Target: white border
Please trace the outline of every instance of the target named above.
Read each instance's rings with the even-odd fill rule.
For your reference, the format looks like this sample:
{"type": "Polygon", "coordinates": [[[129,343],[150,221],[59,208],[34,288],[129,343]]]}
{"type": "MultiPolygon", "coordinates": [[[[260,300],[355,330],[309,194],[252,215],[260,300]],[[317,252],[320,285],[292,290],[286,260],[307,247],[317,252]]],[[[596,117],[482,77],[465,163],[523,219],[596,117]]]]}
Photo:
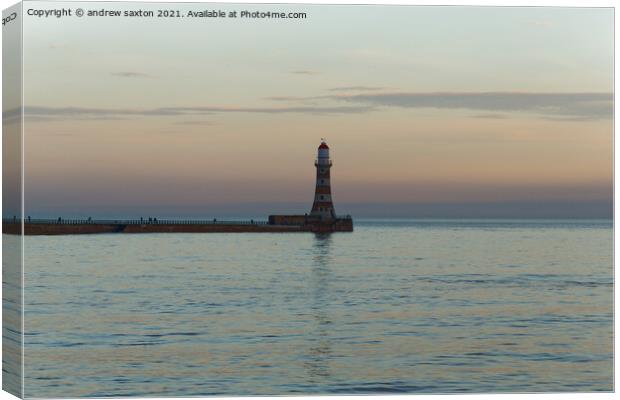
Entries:
{"type": "MultiPolygon", "coordinates": [[[[372,4],[395,5],[427,5],[444,6],[448,5],[467,6],[531,6],[542,7],[546,6],[561,7],[615,7],[615,2],[610,0],[569,1],[565,0],[522,0],[518,1],[508,0],[503,1],[481,0],[470,1],[462,0],[426,0],[422,1],[410,0],[378,0],[374,1],[364,0],[314,0],[310,1],[294,0],[283,1],[279,0],[264,1],[258,0],[233,1],[229,0],[209,1],[215,3],[280,3],[303,4],[372,4]]],[[[500,394],[448,395],[391,395],[371,396],[381,400],[407,400],[424,399],[447,400],[461,399],[465,400],[480,399],[502,400],[523,399],[545,399],[580,400],[585,398],[598,399],[609,399],[617,397],[615,393],[553,393],[549,394],[500,394]]],[[[619,205],[618,197],[619,191],[616,181],[618,169],[614,158],[614,210],[619,205]]],[[[369,396],[329,396],[329,399],[340,400],[363,400],[369,396]]],[[[3,10],[18,2],[14,0],[0,0],[0,6],[3,10]]],[[[614,351],[617,346],[618,321],[614,317],[614,351]]],[[[614,214],[614,267],[615,265],[615,251],[620,240],[615,234],[616,219],[614,214]]],[[[614,384],[615,384],[618,371],[618,359],[614,354],[614,384]]],[[[11,399],[16,397],[0,390],[0,400],[11,399]]],[[[274,399],[289,400],[296,400],[300,397],[265,397],[274,399]]],[[[614,280],[614,310],[618,308],[618,300],[615,295],[615,278],[614,280]]],[[[617,30],[614,30],[614,51],[617,51],[617,30]]],[[[614,106],[614,138],[615,140],[615,121],[618,116],[618,111],[614,106]]],[[[326,396],[303,396],[308,399],[319,399],[326,396]]],[[[614,154],[618,151],[619,144],[614,140],[614,154]]],[[[161,3],[184,2],[180,0],[168,0],[161,3]]],[[[614,78],[614,94],[617,90],[617,84],[614,78]]],[[[232,399],[253,399],[240,397],[228,397],[232,399]]],[[[151,2],[144,0],[134,0],[130,2],[151,2]]],[[[184,399],[191,400],[195,398],[168,398],[171,399],[184,399]]],[[[614,62],[615,71],[614,76],[617,71],[617,67],[614,62]]],[[[22,192],[22,208],[23,206],[23,190],[22,192]]],[[[0,69],[2,59],[0,54],[0,69]]],[[[22,157],[23,155],[23,141],[22,143],[22,157]]],[[[2,103],[0,95],[0,108],[2,103]]],[[[0,208],[2,203],[0,196],[0,208]]],[[[90,0],[84,2],[95,2],[90,0]]],[[[614,15],[614,25],[616,20],[614,15]]]]}

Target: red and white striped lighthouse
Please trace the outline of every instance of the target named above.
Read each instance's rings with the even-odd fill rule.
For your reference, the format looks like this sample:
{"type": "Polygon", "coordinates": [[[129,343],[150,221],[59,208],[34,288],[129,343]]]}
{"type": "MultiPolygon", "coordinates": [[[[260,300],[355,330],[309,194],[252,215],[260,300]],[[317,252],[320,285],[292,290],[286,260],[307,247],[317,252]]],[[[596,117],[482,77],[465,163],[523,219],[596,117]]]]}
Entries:
{"type": "Polygon", "coordinates": [[[320,145],[318,148],[318,156],[315,162],[316,170],[317,168],[315,195],[311,212],[311,216],[319,217],[323,220],[329,220],[337,217],[336,216],[331,196],[330,175],[330,169],[332,165],[329,155],[329,147],[323,138],[320,145]]]}

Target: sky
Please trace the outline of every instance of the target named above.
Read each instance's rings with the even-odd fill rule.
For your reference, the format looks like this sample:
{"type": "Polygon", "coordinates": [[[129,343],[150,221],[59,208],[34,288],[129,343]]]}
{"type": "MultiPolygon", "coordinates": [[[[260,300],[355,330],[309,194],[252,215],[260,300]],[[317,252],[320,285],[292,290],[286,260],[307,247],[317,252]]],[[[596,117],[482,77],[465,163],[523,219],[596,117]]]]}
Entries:
{"type": "MultiPolygon", "coordinates": [[[[285,20],[182,18],[25,17],[24,24],[24,162],[26,214],[34,216],[265,216],[271,213],[307,213],[313,200],[316,148],[324,137],[332,148],[332,189],[336,213],[364,217],[611,217],[613,160],[613,11],[609,8],[372,6],[175,4],[170,6],[183,12],[209,9],[307,12],[307,19],[285,20]]],[[[84,3],[84,10],[156,10],[163,7],[155,4],[84,3]]],[[[27,2],[24,10],[60,8],[64,3],[27,2]]]]}

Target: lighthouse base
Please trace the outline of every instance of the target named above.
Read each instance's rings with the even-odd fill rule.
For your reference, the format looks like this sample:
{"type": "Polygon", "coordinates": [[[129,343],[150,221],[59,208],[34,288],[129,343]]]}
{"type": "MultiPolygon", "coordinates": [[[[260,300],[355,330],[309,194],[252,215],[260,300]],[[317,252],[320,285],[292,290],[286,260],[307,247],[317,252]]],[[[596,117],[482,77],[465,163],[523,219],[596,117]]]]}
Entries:
{"type": "Polygon", "coordinates": [[[325,219],[310,215],[269,215],[268,225],[287,226],[299,226],[302,231],[308,231],[320,233],[337,232],[353,232],[353,221],[350,216],[325,219]]]}

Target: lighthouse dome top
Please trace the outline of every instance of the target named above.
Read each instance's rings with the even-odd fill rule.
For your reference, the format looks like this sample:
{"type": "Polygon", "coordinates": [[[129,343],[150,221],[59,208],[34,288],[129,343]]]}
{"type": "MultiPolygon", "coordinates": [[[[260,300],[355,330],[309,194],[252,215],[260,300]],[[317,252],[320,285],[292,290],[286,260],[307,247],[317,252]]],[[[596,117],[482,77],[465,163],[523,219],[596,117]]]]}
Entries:
{"type": "Polygon", "coordinates": [[[323,140],[318,148],[321,149],[329,149],[329,148],[326,142],[323,140]]]}

